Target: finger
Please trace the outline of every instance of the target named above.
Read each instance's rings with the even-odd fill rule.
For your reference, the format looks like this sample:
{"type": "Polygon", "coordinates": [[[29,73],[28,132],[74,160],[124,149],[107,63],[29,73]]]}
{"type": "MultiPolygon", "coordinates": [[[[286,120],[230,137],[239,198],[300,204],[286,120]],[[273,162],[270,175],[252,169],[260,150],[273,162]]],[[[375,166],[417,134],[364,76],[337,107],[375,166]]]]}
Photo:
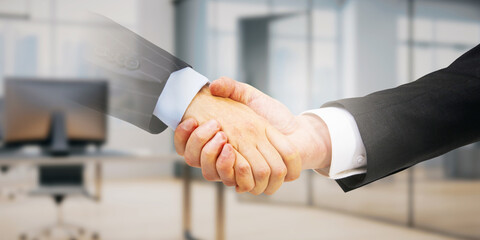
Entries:
{"type": "Polygon", "coordinates": [[[209,120],[209,121],[203,124],[196,128],[190,136],[187,142],[184,155],[187,164],[193,167],[201,167],[200,162],[200,157],[203,146],[220,130],[220,126],[217,121],[213,120],[209,120]]]}
{"type": "Polygon", "coordinates": [[[240,153],[243,155],[248,162],[250,164],[255,182],[255,187],[249,192],[255,195],[258,195],[264,192],[268,185],[270,174],[270,168],[266,161],[257,149],[256,146],[247,145],[243,147],[240,144],[239,149],[240,153]]]}
{"type": "MultiPolygon", "coordinates": [[[[216,161],[216,166],[217,172],[222,182],[227,186],[235,186],[236,184],[234,168],[235,162],[235,153],[232,145],[228,144],[224,145],[222,150],[216,161]]],[[[253,180],[253,175],[252,178],[253,180]]]]}
{"type": "Polygon", "coordinates": [[[287,168],[280,155],[274,147],[270,144],[265,144],[264,146],[258,147],[259,150],[267,162],[270,167],[271,172],[267,188],[265,190],[264,194],[270,195],[276,192],[280,188],[284,181],[285,177],[287,173],[287,168]]]}
{"type": "Polygon", "coordinates": [[[219,181],[220,177],[217,172],[216,165],[217,158],[222,150],[223,147],[227,140],[225,133],[220,131],[216,133],[214,137],[207,143],[205,145],[202,150],[200,160],[201,165],[202,173],[205,179],[209,181],[219,181]]]}
{"type": "Polygon", "coordinates": [[[266,132],[268,138],[270,142],[275,148],[281,156],[286,166],[287,170],[287,174],[284,180],[286,182],[295,180],[299,178],[302,168],[302,161],[299,153],[298,152],[283,134],[281,134],[278,130],[273,127],[268,127],[266,132]]]}
{"type": "Polygon", "coordinates": [[[235,81],[226,77],[222,77],[218,79],[213,81],[209,86],[210,91],[212,95],[220,97],[226,97],[224,98],[230,97],[230,96],[235,90],[236,84],[235,86],[235,81]]]}
{"type": "Polygon", "coordinates": [[[176,151],[179,155],[183,156],[185,151],[185,147],[189,137],[190,137],[191,133],[195,130],[198,125],[197,121],[194,119],[190,118],[185,120],[177,126],[177,127],[174,134],[174,143],[176,151]]]}
{"type": "Polygon", "coordinates": [[[235,101],[241,102],[242,103],[248,105],[251,99],[252,99],[259,94],[261,94],[261,92],[247,84],[235,81],[235,80],[226,77],[222,77],[214,81],[210,84],[209,88],[212,95],[222,97],[229,98],[235,101]]]}
{"type": "Polygon", "coordinates": [[[236,160],[235,161],[234,169],[235,173],[235,177],[237,185],[236,186],[236,192],[240,193],[247,192],[251,191],[254,187],[255,186],[255,182],[250,164],[249,163],[238,151],[234,150],[236,160]]]}

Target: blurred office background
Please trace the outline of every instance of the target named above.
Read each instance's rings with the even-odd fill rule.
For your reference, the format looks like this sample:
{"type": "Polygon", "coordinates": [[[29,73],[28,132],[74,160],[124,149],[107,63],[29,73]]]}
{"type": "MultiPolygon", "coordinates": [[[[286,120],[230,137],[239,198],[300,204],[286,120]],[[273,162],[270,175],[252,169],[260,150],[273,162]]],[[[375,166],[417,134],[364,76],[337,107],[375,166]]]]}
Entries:
{"type": "MultiPolygon", "coordinates": [[[[81,57],[84,47],[78,38],[78,31],[98,25],[76,14],[78,9],[86,9],[106,15],[186,61],[212,80],[224,75],[249,83],[284,103],[296,114],[339,98],[362,96],[371,92],[404,84],[446,66],[463,53],[480,43],[480,2],[471,0],[169,0],[86,0],[0,0],[0,90],[5,97],[4,79],[8,77],[90,79],[97,74],[86,66],[81,57]]],[[[79,198],[67,199],[64,207],[65,219],[93,228],[104,239],[183,239],[185,229],[200,239],[213,239],[224,236],[228,239],[331,239],[365,238],[412,239],[480,239],[480,144],[476,143],[451,152],[402,172],[346,194],[333,181],[306,170],[298,181],[285,184],[275,196],[238,195],[231,189],[225,189],[226,220],[223,234],[215,231],[224,225],[218,222],[219,187],[198,178],[198,172],[193,171],[195,181],[191,187],[179,178],[185,170],[174,156],[173,132],[168,130],[159,135],[151,135],[122,121],[107,117],[107,135],[103,150],[122,152],[125,156],[103,162],[101,170],[103,174],[102,200],[96,203],[79,198]],[[191,189],[192,216],[185,216],[185,191],[191,189]]],[[[53,222],[56,215],[54,205],[49,198],[31,197],[31,189],[36,188],[36,168],[30,163],[13,167],[0,173],[0,239],[16,239],[20,234],[53,222]]],[[[87,165],[86,180],[94,175],[94,166],[87,165]]]]}

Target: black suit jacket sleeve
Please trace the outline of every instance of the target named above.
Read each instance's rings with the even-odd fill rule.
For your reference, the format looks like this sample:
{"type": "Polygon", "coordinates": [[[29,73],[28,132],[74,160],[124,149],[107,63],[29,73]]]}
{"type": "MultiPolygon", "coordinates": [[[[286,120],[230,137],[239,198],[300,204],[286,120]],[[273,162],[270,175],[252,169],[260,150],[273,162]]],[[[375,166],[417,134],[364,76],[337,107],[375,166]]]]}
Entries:
{"type": "Polygon", "coordinates": [[[364,97],[339,100],[327,103],[322,107],[342,107],[351,113],[356,121],[366,150],[367,158],[367,174],[356,175],[336,181],[344,191],[349,191],[367,184],[407,168],[418,163],[440,155],[459,147],[480,140],[480,45],[477,46],[460,57],[448,67],[429,74],[411,83],[394,88],[373,93],[364,97]]]}

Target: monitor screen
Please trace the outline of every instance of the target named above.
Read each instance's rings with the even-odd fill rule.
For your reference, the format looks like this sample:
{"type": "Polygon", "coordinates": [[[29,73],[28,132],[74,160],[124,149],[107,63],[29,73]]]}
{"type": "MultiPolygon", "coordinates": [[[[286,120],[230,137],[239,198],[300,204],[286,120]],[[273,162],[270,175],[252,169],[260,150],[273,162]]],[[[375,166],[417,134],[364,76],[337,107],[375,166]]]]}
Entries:
{"type": "Polygon", "coordinates": [[[106,81],[94,79],[85,80],[79,79],[45,79],[23,78],[6,78],[5,85],[4,134],[4,144],[8,146],[32,144],[49,145],[52,141],[53,129],[57,129],[54,124],[61,123],[60,126],[69,145],[85,145],[89,143],[100,144],[104,143],[106,138],[106,119],[108,90],[106,81]],[[61,116],[61,122],[54,120],[55,116],[61,116]]]}

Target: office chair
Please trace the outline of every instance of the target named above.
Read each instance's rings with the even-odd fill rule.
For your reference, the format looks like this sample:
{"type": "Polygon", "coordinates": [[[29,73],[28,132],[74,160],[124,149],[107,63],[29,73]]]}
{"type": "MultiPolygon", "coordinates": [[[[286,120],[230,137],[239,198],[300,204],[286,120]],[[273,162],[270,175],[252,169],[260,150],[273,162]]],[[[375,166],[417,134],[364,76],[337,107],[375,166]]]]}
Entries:
{"type": "Polygon", "coordinates": [[[30,194],[35,195],[44,195],[51,196],[53,199],[57,209],[57,218],[55,224],[45,227],[30,235],[26,233],[20,235],[20,240],[34,239],[35,240],[42,239],[42,237],[50,237],[55,232],[61,231],[65,233],[70,240],[87,239],[97,240],[101,238],[98,233],[93,231],[88,231],[83,227],[78,226],[64,222],[62,211],[62,204],[67,196],[85,196],[90,197],[86,189],[84,178],[84,165],[80,164],[76,164],[74,165],[51,165],[39,166],[39,173],[38,177],[39,183],[39,188],[35,190],[30,194]]]}
{"type": "Polygon", "coordinates": [[[23,194],[24,192],[18,185],[12,177],[14,177],[15,171],[11,171],[14,170],[7,166],[0,166],[0,200],[5,201],[14,201],[17,197],[19,195],[23,194]]]}
{"type": "Polygon", "coordinates": [[[14,200],[16,196],[13,190],[11,187],[4,183],[4,179],[8,173],[9,169],[9,167],[5,166],[0,166],[0,176],[2,184],[0,186],[0,199],[5,200],[12,201],[14,200]]]}
{"type": "Polygon", "coordinates": [[[35,145],[39,146],[43,154],[58,159],[58,164],[42,165],[38,167],[38,189],[31,193],[37,195],[47,195],[52,197],[57,207],[57,222],[52,226],[48,226],[33,234],[21,234],[19,239],[42,239],[51,235],[57,230],[66,233],[71,240],[82,239],[88,236],[92,239],[99,239],[99,234],[64,222],[61,207],[66,197],[75,195],[90,197],[85,187],[84,174],[84,164],[77,164],[65,163],[69,155],[75,154],[80,155],[85,154],[88,145],[95,145],[98,149],[106,140],[106,131],[107,127],[106,116],[101,113],[106,112],[108,95],[108,86],[105,81],[98,79],[52,79],[18,78],[13,77],[5,79],[5,97],[4,148],[17,149],[27,145],[35,145]],[[95,105],[94,109],[86,106],[95,105]]]}

